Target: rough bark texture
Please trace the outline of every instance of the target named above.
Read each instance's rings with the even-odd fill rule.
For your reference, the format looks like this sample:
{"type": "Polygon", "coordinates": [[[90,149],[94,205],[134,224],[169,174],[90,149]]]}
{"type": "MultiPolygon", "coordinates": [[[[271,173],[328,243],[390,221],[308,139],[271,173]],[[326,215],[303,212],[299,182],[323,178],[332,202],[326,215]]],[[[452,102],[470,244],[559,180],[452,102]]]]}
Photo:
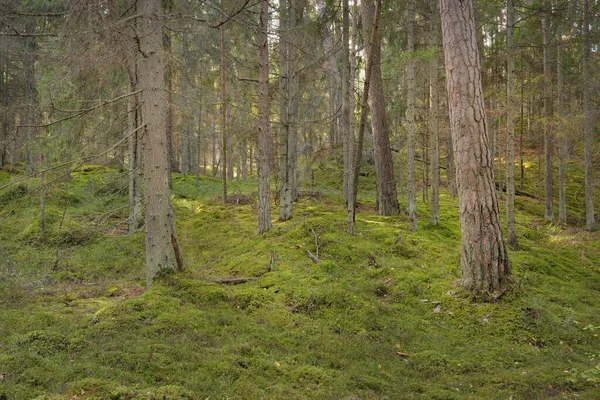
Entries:
{"type": "Polygon", "coordinates": [[[138,81],[139,87],[142,92],[142,120],[145,125],[145,133],[143,137],[144,173],[146,209],[146,248],[147,286],[151,284],[155,276],[162,270],[173,268],[173,262],[170,196],[168,185],[169,173],[169,164],[166,137],[166,113],[167,105],[164,90],[164,55],[162,48],[161,2],[160,0],[146,0],[138,4],[138,11],[141,16],[138,21],[139,41],[139,51],[137,55],[139,59],[138,81]]]}
{"type": "Polygon", "coordinates": [[[269,110],[268,87],[269,64],[268,55],[268,0],[261,0],[259,35],[259,124],[258,151],[258,161],[257,165],[258,173],[258,233],[261,234],[271,229],[270,188],[269,180],[270,168],[270,155],[269,110]]]}
{"type": "MultiPolygon", "coordinates": [[[[392,155],[390,145],[388,124],[386,115],[381,68],[381,45],[379,35],[376,34],[366,52],[368,62],[372,62],[371,79],[369,98],[369,105],[371,113],[372,137],[377,187],[378,210],[380,215],[392,215],[398,213],[399,209],[396,186],[394,175],[392,155]]],[[[364,37],[370,37],[375,19],[375,6],[372,0],[365,0],[362,4],[362,10],[364,37]]]]}
{"type": "Polygon", "coordinates": [[[407,126],[407,142],[408,147],[407,162],[407,211],[412,231],[417,231],[416,199],[415,166],[415,148],[416,144],[415,135],[416,128],[415,113],[415,105],[416,76],[414,58],[413,54],[415,47],[414,42],[415,8],[415,4],[414,0],[409,0],[407,9],[408,15],[408,30],[407,51],[409,60],[406,66],[407,104],[406,114],[407,126]]]}
{"type": "Polygon", "coordinates": [[[431,206],[431,216],[430,220],[432,225],[438,225],[440,220],[439,217],[439,185],[440,181],[439,162],[439,101],[438,78],[438,69],[439,65],[438,58],[439,43],[438,38],[439,34],[437,8],[437,0],[431,0],[430,5],[431,16],[430,37],[430,46],[433,50],[434,54],[430,67],[430,126],[431,134],[430,138],[431,142],[430,148],[431,170],[431,185],[432,189],[431,206]]]}
{"type": "Polygon", "coordinates": [[[551,14],[551,6],[549,2],[545,2],[542,20],[543,42],[543,54],[544,88],[544,105],[545,127],[544,143],[545,153],[545,167],[544,171],[545,185],[545,209],[544,214],[545,220],[552,222],[554,220],[553,199],[553,190],[554,186],[553,171],[553,128],[552,124],[553,114],[552,83],[550,51],[551,32],[550,28],[551,14]]]}
{"type": "Polygon", "coordinates": [[[593,199],[593,174],[592,151],[592,110],[591,95],[592,87],[591,82],[590,63],[590,58],[591,46],[589,24],[590,26],[589,11],[589,0],[584,0],[584,15],[583,32],[584,38],[583,61],[583,73],[584,89],[583,96],[584,118],[584,131],[585,187],[586,211],[586,228],[589,232],[595,230],[595,219],[593,199]]]}
{"type": "Polygon", "coordinates": [[[507,134],[506,143],[507,147],[506,152],[506,178],[507,192],[506,201],[507,223],[507,240],[510,247],[514,249],[518,247],[515,225],[515,143],[514,120],[516,102],[514,86],[515,76],[515,62],[513,37],[514,11],[513,0],[508,0],[507,7],[507,45],[508,49],[507,70],[507,94],[506,117],[506,130],[507,134]]]}
{"type": "Polygon", "coordinates": [[[189,69],[191,61],[188,46],[188,36],[186,32],[182,33],[183,61],[181,77],[182,103],[181,139],[180,141],[181,151],[181,172],[186,175],[192,172],[193,158],[192,141],[191,137],[193,132],[193,119],[189,107],[189,103],[188,99],[189,95],[189,69]]]}
{"type": "Polygon", "coordinates": [[[490,293],[504,289],[509,271],[509,263],[503,239],[499,218],[499,207],[494,183],[492,155],[490,151],[490,137],[487,129],[476,33],[473,8],[471,0],[440,0],[443,41],[453,147],[456,157],[456,167],[459,201],[459,211],[462,237],[461,255],[462,285],[475,293],[490,293]]]}

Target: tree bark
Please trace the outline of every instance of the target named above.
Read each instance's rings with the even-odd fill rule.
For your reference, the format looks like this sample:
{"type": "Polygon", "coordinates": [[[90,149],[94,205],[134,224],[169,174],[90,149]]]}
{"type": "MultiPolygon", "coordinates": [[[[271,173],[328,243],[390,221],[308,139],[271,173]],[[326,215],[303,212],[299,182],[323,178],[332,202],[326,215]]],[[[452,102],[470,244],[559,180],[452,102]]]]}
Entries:
{"type": "Polygon", "coordinates": [[[507,0],[507,29],[506,33],[507,37],[508,56],[507,61],[507,94],[506,117],[507,144],[506,161],[506,178],[507,192],[506,201],[507,223],[507,238],[508,244],[513,250],[518,247],[515,225],[515,144],[514,119],[516,101],[514,88],[515,76],[515,67],[513,35],[514,23],[514,9],[513,0],[507,0]]]}
{"type": "MultiPolygon", "coordinates": [[[[38,107],[37,94],[35,78],[35,62],[37,47],[36,38],[32,36],[25,37],[24,48],[24,73],[25,111],[24,120],[26,140],[25,144],[26,160],[26,173],[30,176],[33,174],[35,166],[34,150],[34,144],[36,136],[36,125],[38,125],[38,116],[39,112],[38,107]]],[[[34,32],[34,26],[32,22],[27,22],[26,32],[34,32]]]]}
{"type": "MultiPolygon", "coordinates": [[[[391,149],[390,145],[388,124],[386,115],[381,68],[381,46],[379,34],[375,34],[371,46],[366,48],[367,63],[372,62],[371,79],[369,98],[369,105],[371,112],[372,135],[375,166],[378,203],[378,210],[380,215],[392,215],[398,213],[399,209],[391,149]]],[[[371,37],[375,15],[375,7],[372,0],[365,0],[362,4],[362,10],[364,37],[371,37]]]]}
{"type": "Polygon", "coordinates": [[[260,18],[258,40],[259,38],[259,118],[258,159],[258,233],[263,234],[271,229],[270,186],[269,180],[270,170],[270,151],[269,112],[268,83],[269,68],[268,49],[268,0],[261,0],[260,18]]]}
{"type": "MultiPolygon", "coordinates": [[[[350,23],[349,0],[343,0],[342,5],[343,11],[342,20],[342,109],[343,151],[344,170],[343,171],[343,190],[347,207],[354,207],[354,200],[352,195],[354,144],[354,133],[350,122],[351,114],[351,77],[350,54],[350,23]]],[[[353,230],[349,229],[349,233],[352,234],[353,230]]]]}
{"type": "Polygon", "coordinates": [[[189,95],[189,70],[191,61],[188,46],[188,35],[185,31],[182,35],[183,59],[181,78],[182,101],[181,124],[181,139],[180,143],[181,147],[181,172],[185,175],[189,174],[192,170],[192,142],[191,138],[193,131],[193,119],[189,107],[189,103],[188,99],[189,95]]]}
{"type": "Polygon", "coordinates": [[[583,31],[584,39],[583,60],[582,67],[584,87],[583,96],[584,120],[584,141],[585,179],[586,220],[586,228],[589,232],[595,230],[595,219],[593,199],[593,182],[592,137],[592,105],[591,101],[592,89],[591,83],[592,79],[590,64],[591,43],[590,38],[590,19],[589,0],[584,0],[584,12],[583,31]]]}
{"type": "Polygon", "coordinates": [[[439,212],[439,184],[440,180],[439,163],[439,101],[438,78],[438,65],[439,67],[438,56],[439,45],[438,38],[439,32],[438,27],[437,0],[430,0],[431,21],[430,31],[430,46],[433,51],[433,57],[430,67],[430,114],[431,144],[430,148],[431,156],[431,184],[432,188],[431,207],[431,216],[430,220],[432,225],[438,225],[440,221],[439,212]]]}
{"type": "Polygon", "coordinates": [[[173,268],[174,264],[171,233],[172,213],[170,205],[170,196],[168,184],[170,172],[166,138],[166,117],[167,105],[165,93],[164,54],[161,45],[162,41],[161,0],[148,0],[138,3],[138,10],[141,17],[138,21],[139,49],[137,56],[139,60],[138,80],[142,103],[142,120],[145,126],[145,133],[143,137],[145,194],[146,206],[146,250],[147,284],[149,287],[156,275],[162,271],[173,268]]]}
{"type": "Polygon", "coordinates": [[[290,179],[290,123],[289,118],[290,104],[290,100],[289,96],[290,92],[290,66],[288,49],[290,37],[289,32],[290,29],[289,24],[289,1],[285,0],[279,0],[279,123],[279,160],[280,158],[279,173],[280,186],[279,191],[279,219],[283,222],[292,218],[292,201],[290,179]]]}
{"type": "Polygon", "coordinates": [[[407,103],[406,115],[407,123],[407,142],[408,147],[407,164],[407,196],[407,211],[412,231],[416,231],[418,227],[417,223],[416,206],[415,160],[415,149],[416,145],[415,134],[416,130],[415,109],[416,71],[415,73],[414,53],[415,47],[414,43],[415,7],[415,0],[408,0],[407,14],[408,20],[408,24],[407,28],[408,32],[407,46],[408,60],[406,67],[407,103]]]}
{"type": "MultiPolygon", "coordinates": [[[[139,102],[139,96],[136,95],[129,98],[127,103],[128,121],[128,139],[129,161],[128,169],[129,187],[129,209],[128,230],[131,234],[141,228],[142,222],[142,189],[141,180],[142,182],[141,171],[142,167],[139,128],[141,122],[139,117],[140,113],[139,102]]],[[[131,92],[136,90],[135,78],[136,73],[132,71],[130,86],[131,92]]]]}
{"type": "Polygon", "coordinates": [[[506,284],[510,268],[499,219],[499,209],[493,174],[493,162],[490,147],[490,138],[487,128],[476,32],[473,8],[471,0],[441,0],[441,9],[442,31],[452,136],[456,162],[461,232],[461,254],[462,286],[475,293],[490,293],[503,290],[506,284]]]}
{"type": "MultiPolygon", "coordinates": [[[[564,136],[565,132],[563,132],[559,139],[558,153],[559,161],[559,223],[565,227],[567,223],[566,200],[566,166],[565,162],[566,148],[566,139],[564,136]]],[[[556,56],[557,75],[556,92],[556,101],[559,117],[564,121],[565,115],[563,97],[563,91],[564,79],[562,61],[562,52],[563,48],[562,33],[562,25],[559,21],[557,29],[556,56]]]]}
{"type": "Polygon", "coordinates": [[[550,49],[551,35],[551,28],[550,24],[551,18],[551,2],[545,1],[542,19],[543,43],[543,61],[544,83],[544,105],[545,127],[544,143],[545,155],[545,167],[544,171],[545,183],[545,205],[544,216],[545,220],[552,222],[554,220],[553,199],[553,190],[554,186],[553,173],[553,120],[552,80],[551,69],[550,49]]]}

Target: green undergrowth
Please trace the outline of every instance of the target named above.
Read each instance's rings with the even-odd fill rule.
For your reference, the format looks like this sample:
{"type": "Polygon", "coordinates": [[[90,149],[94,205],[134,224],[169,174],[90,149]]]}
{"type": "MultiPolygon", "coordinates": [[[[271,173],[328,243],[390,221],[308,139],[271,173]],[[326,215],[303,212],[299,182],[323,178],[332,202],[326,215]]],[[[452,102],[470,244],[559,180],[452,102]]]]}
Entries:
{"type": "MultiPolygon", "coordinates": [[[[123,221],[127,217],[125,175],[106,168],[88,166],[47,191],[47,230],[40,232],[38,182],[0,171],[2,224],[0,230],[0,399],[498,399],[597,398],[600,381],[600,320],[597,309],[600,280],[600,235],[544,223],[536,199],[518,197],[517,220],[520,248],[510,253],[513,273],[507,292],[495,303],[477,303],[459,287],[460,234],[457,201],[442,190],[439,226],[429,224],[429,205],[418,201],[419,230],[411,233],[406,215],[383,217],[374,212],[374,176],[362,177],[355,236],[346,234],[346,215],[340,193],[341,174],[336,163],[322,162],[312,166],[294,209],[294,219],[285,222],[273,221],[273,229],[261,237],[256,234],[256,180],[230,182],[230,201],[222,205],[220,180],[210,177],[174,176],[173,201],[179,240],[185,259],[186,271],[162,275],[149,290],[144,290],[144,234],[128,234],[123,221]],[[245,283],[230,286],[223,281],[245,278],[245,283]],[[321,259],[313,263],[307,252],[321,259]]],[[[570,212],[576,219],[580,209],[570,212]]]]}

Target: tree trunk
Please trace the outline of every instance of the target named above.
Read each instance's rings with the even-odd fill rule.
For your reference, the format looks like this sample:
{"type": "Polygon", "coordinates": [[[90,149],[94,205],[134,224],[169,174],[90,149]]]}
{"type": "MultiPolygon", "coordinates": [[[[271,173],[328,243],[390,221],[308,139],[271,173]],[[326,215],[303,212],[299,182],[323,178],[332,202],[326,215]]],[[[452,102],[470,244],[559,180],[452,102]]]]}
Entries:
{"type": "Polygon", "coordinates": [[[453,146],[455,152],[459,201],[459,210],[462,238],[461,258],[462,286],[475,293],[489,293],[504,290],[509,272],[509,263],[503,239],[499,218],[499,209],[493,174],[493,162],[490,150],[490,137],[487,129],[478,50],[473,8],[471,0],[441,0],[441,13],[443,42],[453,146]]]}
{"type": "MultiPolygon", "coordinates": [[[[128,111],[128,139],[129,161],[128,169],[129,187],[129,207],[128,230],[131,234],[141,228],[142,222],[142,198],[141,171],[142,167],[141,156],[139,127],[140,123],[139,94],[129,98],[127,103],[128,111]]],[[[136,85],[132,82],[135,77],[135,71],[132,71],[130,88],[131,92],[136,90],[136,85]]]]}
{"type": "Polygon", "coordinates": [[[290,138],[289,132],[290,128],[289,113],[290,104],[289,93],[290,76],[289,55],[288,50],[290,37],[289,32],[289,1],[281,0],[279,2],[279,106],[279,157],[280,161],[279,170],[279,179],[280,183],[279,194],[279,219],[283,222],[292,218],[292,203],[290,179],[290,138]]]}
{"type": "Polygon", "coordinates": [[[350,200],[352,189],[353,176],[354,134],[351,129],[350,116],[351,95],[350,88],[351,84],[350,51],[350,25],[349,0],[342,0],[343,13],[342,18],[342,113],[341,117],[343,134],[343,159],[344,163],[343,170],[343,191],[347,207],[354,207],[354,199],[350,200]]]}
{"type": "Polygon", "coordinates": [[[545,168],[544,172],[545,180],[545,209],[544,216],[545,220],[552,222],[554,220],[553,201],[553,190],[554,186],[553,177],[553,111],[552,88],[551,62],[550,55],[551,29],[550,23],[551,19],[551,2],[545,1],[542,19],[543,43],[544,100],[545,132],[544,140],[545,156],[545,168]]]}
{"type": "MultiPolygon", "coordinates": [[[[25,37],[24,60],[25,109],[23,125],[25,125],[25,130],[26,140],[25,144],[26,158],[26,173],[30,176],[33,174],[35,165],[34,154],[34,145],[38,121],[38,107],[36,86],[35,77],[35,61],[37,48],[36,43],[36,38],[32,36],[25,37]]],[[[27,32],[34,32],[34,25],[29,21],[26,28],[27,32]]]]}
{"type": "Polygon", "coordinates": [[[227,201],[227,166],[228,162],[227,157],[227,141],[226,120],[227,116],[226,99],[225,63],[224,31],[224,23],[220,27],[220,44],[221,66],[220,64],[221,72],[221,127],[222,141],[221,160],[222,182],[222,201],[225,205],[227,201]]]}
{"type": "Polygon", "coordinates": [[[149,286],[160,271],[173,268],[172,232],[171,225],[173,216],[170,204],[170,195],[168,185],[170,170],[165,132],[167,103],[164,94],[164,61],[161,46],[162,41],[161,0],[147,0],[138,3],[138,11],[141,16],[138,21],[139,41],[139,51],[137,55],[139,61],[138,82],[142,100],[142,120],[145,126],[145,132],[143,139],[145,192],[146,208],[146,249],[147,285],[149,286]]]}
{"type": "Polygon", "coordinates": [[[182,40],[183,52],[183,61],[181,77],[182,102],[181,123],[181,172],[185,175],[189,174],[192,170],[192,142],[191,138],[193,129],[193,121],[189,107],[189,103],[188,99],[189,95],[189,69],[191,60],[190,58],[188,46],[188,35],[184,31],[182,40]]]}
{"type": "Polygon", "coordinates": [[[438,52],[439,48],[438,35],[439,34],[438,27],[437,0],[430,0],[431,19],[430,46],[433,51],[433,58],[430,67],[430,114],[431,144],[430,148],[431,156],[431,184],[432,188],[431,207],[431,216],[430,220],[432,225],[438,225],[440,220],[439,215],[439,184],[440,180],[439,163],[439,101],[438,78],[438,52]]]}
{"type": "Polygon", "coordinates": [[[518,246],[515,225],[515,144],[514,119],[516,100],[514,90],[515,72],[514,45],[513,40],[514,18],[514,11],[513,0],[507,0],[507,45],[508,49],[507,70],[507,94],[506,117],[507,145],[506,158],[506,175],[507,195],[506,200],[507,222],[507,237],[508,245],[515,250],[518,246]]]}
{"type": "Polygon", "coordinates": [[[408,62],[406,66],[407,104],[406,114],[407,124],[407,138],[408,144],[407,167],[408,174],[407,179],[407,210],[412,232],[418,229],[417,225],[416,204],[415,161],[415,152],[416,142],[415,137],[416,127],[415,104],[416,76],[414,58],[415,44],[414,46],[415,4],[415,0],[408,0],[408,28],[408,37],[407,44],[408,62]]]}
{"type": "MultiPolygon", "coordinates": [[[[558,154],[559,158],[559,223],[565,227],[567,224],[566,199],[566,166],[565,162],[566,146],[565,132],[561,132],[559,140],[558,154]]],[[[562,50],[563,46],[562,35],[562,25],[559,21],[557,28],[556,61],[557,68],[556,101],[559,117],[564,121],[565,115],[563,96],[563,88],[564,82],[562,60],[562,50]]]]}
{"type": "Polygon", "coordinates": [[[585,176],[586,223],[586,228],[589,232],[595,230],[595,219],[593,199],[593,183],[592,140],[592,105],[591,98],[592,92],[590,60],[591,47],[590,34],[589,0],[584,0],[584,10],[583,33],[584,37],[583,60],[583,71],[582,77],[584,84],[583,98],[584,118],[584,142],[585,176]]]}
{"type": "MultiPolygon", "coordinates": [[[[381,69],[381,46],[379,34],[373,36],[372,45],[366,48],[367,63],[372,62],[371,79],[369,98],[369,104],[371,112],[372,134],[378,199],[378,210],[380,215],[392,215],[398,213],[399,209],[396,186],[394,175],[393,162],[390,145],[388,124],[386,115],[383,83],[381,69]]],[[[375,7],[372,0],[365,0],[362,4],[362,9],[364,37],[370,37],[373,30],[373,22],[375,18],[375,7]]]]}
{"type": "Polygon", "coordinates": [[[268,48],[268,0],[261,0],[259,31],[258,40],[259,38],[259,118],[258,159],[258,233],[263,234],[271,229],[270,186],[269,180],[270,170],[270,152],[269,111],[268,82],[269,69],[268,48]]]}
{"type": "MultiPolygon", "coordinates": [[[[167,91],[166,94],[167,100],[166,123],[165,132],[166,136],[169,168],[168,182],[169,188],[172,188],[172,181],[171,172],[178,172],[178,163],[174,152],[173,137],[173,100],[172,96],[173,92],[173,69],[171,61],[172,53],[172,42],[170,30],[164,30],[162,38],[167,55],[167,59],[165,75],[167,91]]],[[[171,0],[162,0],[163,7],[165,14],[170,13],[173,5],[171,0]]]]}

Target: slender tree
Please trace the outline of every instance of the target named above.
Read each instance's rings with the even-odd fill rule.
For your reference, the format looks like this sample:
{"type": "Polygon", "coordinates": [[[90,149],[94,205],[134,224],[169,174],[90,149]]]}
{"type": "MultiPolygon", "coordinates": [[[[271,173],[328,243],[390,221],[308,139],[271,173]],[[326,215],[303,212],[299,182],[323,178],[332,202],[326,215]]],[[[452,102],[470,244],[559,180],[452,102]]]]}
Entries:
{"type": "Polygon", "coordinates": [[[438,72],[439,64],[438,57],[439,40],[438,42],[439,28],[439,23],[437,7],[437,0],[430,0],[430,46],[433,52],[433,58],[431,62],[429,70],[430,96],[430,127],[431,133],[430,138],[431,142],[430,149],[431,154],[430,159],[432,180],[431,181],[432,190],[431,203],[431,225],[438,225],[440,221],[439,212],[439,186],[440,182],[439,161],[439,101],[438,78],[438,72]]]}
{"type": "Polygon", "coordinates": [[[268,47],[268,0],[261,0],[261,2],[258,40],[259,40],[259,124],[258,151],[258,162],[257,166],[258,172],[258,233],[263,234],[271,229],[270,188],[269,178],[270,170],[270,147],[268,82],[269,70],[268,47]]]}
{"type": "Polygon", "coordinates": [[[589,232],[595,230],[595,219],[593,199],[593,172],[592,149],[592,123],[591,80],[590,55],[591,51],[590,28],[590,21],[589,0],[584,0],[583,31],[584,38],[583,47],[583,60],[582,67],[584,85],[583,96],[584,120],[584,135],[585,189],[586,215],[586,228],[589,232]]]}
{"type": "Polygon", "coordinates": [[[407,134],[408,144],[407,167],[408,172],[407,183],[407,210],[412,232],[417,230],[416,199],[415,166],[415,148],[416,114],[415,110],[416,102],[415,96],[416,86],[416,76],[414,56],[415,46],[415,31],[414,27],[415,23],[415,0],[409,0],[407,9],[408,17],[408,33],[407,50],[409,59],[406,68],[407,102],[406,116],[407,122],[407,134]]]}
{"type": "Polygon", "coordinates": [[[494,180],[492,154],[490,150],[490,138],[486,123],[479,53],[472,0],[440,0],[443,43],[452,136],[456,162],[461,232],[461,254],[462,286],[475,293],[489,293],[504,290],[509,272],[509,262],[502,234],[499,218],[499,209],[494,180]]]}
{"type": "Polygon", "coordinates": [[[551,28],[551,3],[545,0],[542,16],[543,50],[544,93],[544,106],[545,128],[544,142],[545,156],[545,167],[544,171],[545,185],[545,207],[544,216],[545,220],[552,222],[554,220],[553,201],[553,190],[554,186],[553,171],[553,154],[554,150],[553,129],[553,110],[551,60],[550,56],[551,28]]]}
{"type": "Polygon", "coordinates": [[[506,119],[506,143],[507,147],[506,152],[506,178],[507,192],[506,201],[507,223],[507,240],[510,247],[516,249],[518,244],[515,227],[515,145],[514,119],[516,102],[514,86],[515,76],[515,62],[513,34],[514,24],[514,9],[513,0],[507,0],[507,24],[506,28],[507,44],[508,49],[506,82],[507,90],[506,119]]]}

